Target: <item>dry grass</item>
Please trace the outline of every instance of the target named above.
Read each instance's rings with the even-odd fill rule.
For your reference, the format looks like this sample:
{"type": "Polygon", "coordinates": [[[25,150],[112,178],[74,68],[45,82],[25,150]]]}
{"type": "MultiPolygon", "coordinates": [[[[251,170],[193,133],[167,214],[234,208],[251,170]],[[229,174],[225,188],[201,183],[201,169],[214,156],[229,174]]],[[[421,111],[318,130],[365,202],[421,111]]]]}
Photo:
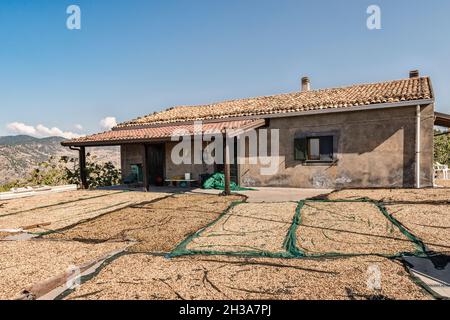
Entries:
{"type": "Polygon", "coordinates": [[[309,254],[339,253],[344,254],[376,254],[393,255],[402,252],[414,252],[416,248],[412,242],[378,210],[376,206],[371,203],[363,202],[306,202],[301,211],[301,223],[297,230],[297,247],[309,254]]]}
{"type": "Polygon", "coordinates": [[[81,285],[79,289],[68,296],[67,299],[90,299],[94,300],[107,299],[266,299],[369,299],[375,298],[394,299],[430,299],[430,296],[412,281],[400,263],[377,257],[359,257],[321,260],[305,259],[276,259],[225,257],[184,257],[173,259],[140,254],[122,256],[103,269],[96,277],[81,285]],[[381,290],[368,289],[367,283],[369,267],[381,270],[381,290]]]}
{"type": "Polygon", "coordinates": [[[75,242],[57,241],[38,241],[4,241],[0,243],[0,299],[12,299],[18,296],[21,290],[30,285],[43,281],[67,270],[70,266],[83,264],[102,256],[117,249],[125,247],[125,243],[84,244],[75,242]]]}
{"type": "Polygon", "coordinates": [[[399,204],[387,206],[388,211],[409,230],[426,244],[429,250],[450,254],[450,205],[411,204],[399,204]]]}
{"type": "Polygon", "coordinates": [[[285,203],[246,203],[235,206],[217,222],[203,231],[199,237],[193,239],[186,247],[188,250],[203,251],[239,252],[249,251],[279,253],[284,252],[283,243],[294,216],[297,204],[292,202],[285,203]]]}
{"type": "Polygon", "coordinates": [[[80,224],[69,229],[45,236],[45,238],[83,241],[98,242],[113,240],[119,241],[130,240],[139,241],[129,250],[140,252],[169,252],[180,242],[188,236],[217,218],[233,201],[243,199],[239,196],[222,197],[216,195],[194,194],[182,194],[171,196],[152,203],[142,204],[119,210],[80,224]]]}
{"type": "Polygon", "coordinates": [[[29,198],[12,200],[7,203],[7,212],[1,211],[0,216],[0,229],[25,227],[40,224],[44,224],[44,226],[32,228],[28,231],[36,232],[40,232],[59,229],[99,215],[131,205],[156,199],[164,196],[166,194],[158,193],[128,192],[106,191],[74,191],[72,192],[65,192],[48,195],[44,198],[40,196],[29,198]]]}

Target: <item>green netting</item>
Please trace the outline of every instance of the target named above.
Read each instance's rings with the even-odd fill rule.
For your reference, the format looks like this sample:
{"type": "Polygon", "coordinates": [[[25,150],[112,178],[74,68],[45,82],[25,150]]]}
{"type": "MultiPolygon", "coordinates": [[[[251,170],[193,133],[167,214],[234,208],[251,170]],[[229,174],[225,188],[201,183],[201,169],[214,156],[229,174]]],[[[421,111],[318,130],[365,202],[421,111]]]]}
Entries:
{"type": "MultiPolygon", "coordinates": [[[[417,249],[416,250],[413,254],[414,255],[421,256],[425,256],[427,251],[426,247],[423,242],[410,232],[396,219],[388,212],[385,206],[382,202],[373,202],[374,204],[386,218],[398,228],[399,228],[402,233],[415,244],[417,249]]],[[[409,253],[404,253],[401,255],[407,255],[411,253],[409,253]]]]}
{"type": "Polygon", "coordinates": [[[398,221],[388,213],[383,203],[366,198],[360,198],[356,199],[342,199],[338,200],[318,199],[309,199],[298,201],[292,223],[286,235],[283,245],[285,252],[279,253],[258,250],[238,251],[193,250],[187,249],[187,245],[194,239],[200,236],[204,230],[213,225],[217,222],[235,206],[245,201],[234,202],[215,220],[200,230],[188,237],[175,248],[167,257],[173,257],[185,255],[195,255],[199,254],[210,255],[221,255],[244,256],[283,258],[313,258],[336,257],[367,256],[379,256],[387,258],[398,258],[407,255],[424,256],[426,252],[423,242],[411,233],[398,221]],[[306,202],[367,202],[371,203],[395,226],[411,241],[415,244],[417,249],[413,252],[401,252],[394,254],[360,253],[346,253],[332,252],[320,254],[310,254],[306,253],[297,246],[297,239],[296,234],[298,227],[302,222],[301,211],[306,202]]]}
{"type": "Polygon", "coordinates": [[[297,242],[296,233],[298,227],[301,223],[301,210],[305,203],[305,201],[301,200],[303,201],[299,201],[293,218],[293,222],[286,236],[283,247],[285,248],[285,249],[291,256],[296,257],[304,257],[305,253],[297,247],[296,242],[297,242]]]}
{"type": "MultiPolygon", "coordinates": [[[[213,189],[224,190],[225,188],[225,178],[223,173],[218,172],[216,173],[215,173],[211,176],[203,183],[202,188],[207,189],[213,189]]],[[[252,190],[256,190],[254,189],[241,187],[234,182],[232,180],[230,183],[230,189],[233,191],[252,190]]]]}
{"type": "MultiPolygon", "coordinates": [[[[206,229],[212,226],[218,222],[223,217],[234,207],[240,204],[244,203],[244,201],[236,201],[231,204],[218,218],[210,223],[206,226],[190,236],[183,241],[170,253],[166,256],[169,258],[186,255],[196,255],[200,254],[207,255],[216,255],[239,256],[264,257],[279,258],[296,258],[290,251],[276,253],[267,251],[259,250],[253,248],[249,248],[249,250],[243,251],[228,251],[206,250],[192,250],[187,248],[187,245],[202,234],[206,229]]],[[[295,221],[297,214],[299,211],[298,206],[296,212],[294,216],[295,221]]],[[[286,241],[283,243],[284,249],[287,246],[286,241]]],[[[292,224],[288,233],[291,233],[292,224]]]]}
{"type": "MultiPolygon", "coordinates": [[[[98,275],[104,268],[114,261],[123,256],[135,254],[136,253],[131,253],[126,251],[122,251],[118,253],[109,257],[102,262],[93,272],[89,273],[86,275],[82,275],[79,279],[79,283],[80,285],[92,279],[98,275]]],[[[74,288],[67,288],[62,292],[53,299],[55,300],[62,300],[64,299],[72,293],[76,291],[76,287],[74,288]]]]}
{"type": "Polygon", "coordinates": [[[390,258],[398,258],[407,255],[424,256],[426,251],[423,242],[407,230],[401,223],[388,213],[383,203],[372,200],[368,198],[360,198],[356,199],[339,199],[335,200],[323,199],[309,199],[299,202],[300,206],[299,207],[298,217],[294,221],[291,231],[286,240],[286,248],[297,257],[343,257],[372,255],[390,258]],[[297,241],[295,233],[298,227],[301,223],[301,209],[306,202],[366,202],[371,203],[380,210],[379,211],[411,241],[416,245],[416,250],[413,252],[401,252],[391,255],[387,254],[361,253],[346,253],[332,252],[320,254],[310,254],[306,253],[297,247],[297,241]]]}

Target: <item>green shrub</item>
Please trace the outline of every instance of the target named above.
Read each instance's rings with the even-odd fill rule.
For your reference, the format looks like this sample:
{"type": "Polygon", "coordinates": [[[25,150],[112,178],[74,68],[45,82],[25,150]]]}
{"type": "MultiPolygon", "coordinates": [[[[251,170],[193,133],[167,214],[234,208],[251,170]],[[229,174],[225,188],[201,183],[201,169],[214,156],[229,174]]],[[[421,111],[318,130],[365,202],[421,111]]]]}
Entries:
{"type": "MultiPolygon", "coordinates": [[[[442,164],[446,164],[450,166],[450,134],[442,134],[434,137],[434,161],[442,164]]],[[[438,134],[442,132],[436,131],[435,134],[438,134]]]]}
{"type": "MultiPolygon", "coordinates": [[[[12,188],[19,187],[45,185],[54,186],[68,184],[75,184],[80,185],[80,170],[77,158],[71,158],[63,155],[59,160],[52,156],[49,160],[38,164],[37,168],[33,169],[25,179],[11,182],[0,186],[0,192],[8,191],[12,188]]],[[[120,170],[115,167],[112,162],[100,163],[96,162],[96,157],[87,153],[86,158],[87,181],[89,188],[117,185],[121,183],[120,179],[121,175],[120,170]]]]}
{"type": "MultiPolygon", "coordinates": [[[[101,164],[95,162],[96,156],[91,156],[88,152],[86,162],[86,167],[87,181],[89,188],[91,188],[116,185],[121,183],[121,173],[119,169],[116,169],[112,162],[108,162],[101,164]]],[[[69,162],[74,162],[75,164],[72,169],[66,167],[65,171],[68,183],[72,184],[76,184],[80,185],[80,167],[76,164],[78,160],[72,158],[61,160],[66,164],[69,162]]]]}
{"type": "Polygon", "coordinates": [[[15,181],[9,182],[5,184],[1,185],[0,186],[0,192],[4,192],[8,191],[12,188],[22,187],[26,186],[26,182],[20,181],[21,180],[17,180],[15,181]]]}

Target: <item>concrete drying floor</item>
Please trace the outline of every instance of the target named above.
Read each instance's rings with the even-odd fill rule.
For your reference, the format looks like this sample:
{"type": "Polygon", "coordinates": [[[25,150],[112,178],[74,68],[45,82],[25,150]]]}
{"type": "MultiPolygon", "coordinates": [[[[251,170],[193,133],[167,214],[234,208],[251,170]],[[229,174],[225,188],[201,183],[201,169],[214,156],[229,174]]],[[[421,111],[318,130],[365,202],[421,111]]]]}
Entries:
{"type": "MultiPolygon", "coordinates": [[[[255,190],[250,190],[232,191],[233,194],[240,194],[247,197],[247,202],[253,202],[257,203],[268,202],[268,203],[297,201],[310,198],[313,198],[326,195],[334,191],[331,189],[318,189],[296,188],[287,188],[265,187],[256,187],[255,190]]],[[[164,187],[151,187],[151,193],[177,193],[184,192],[182,193],[209,194],[218,195],[222,193],[222,190],[194,188],[164,187]]],[[[124,190],[139,190],[137,189],[129,189],[126,187],[117,186],[119,187],[110,187],[104,188],[111,191],[124,190]]]]}
{"type": "MultiPolygon", "coordinates": [[[[236,192],[237,193],[244,195],[248,197],[247,202],[253,202],[257,203],[266,202],[270,203],[279,202],[284,202],[297,201],[326,195],[333,191],[332,189],[316,189],[294,188],[286,188],[264,187],[257,187],[256,190],[244,190],[236,192]]],[[[194,189],[192,192],[197,193],[206,193],[217,194],[222,191],[214,190],[194,189]]]]}

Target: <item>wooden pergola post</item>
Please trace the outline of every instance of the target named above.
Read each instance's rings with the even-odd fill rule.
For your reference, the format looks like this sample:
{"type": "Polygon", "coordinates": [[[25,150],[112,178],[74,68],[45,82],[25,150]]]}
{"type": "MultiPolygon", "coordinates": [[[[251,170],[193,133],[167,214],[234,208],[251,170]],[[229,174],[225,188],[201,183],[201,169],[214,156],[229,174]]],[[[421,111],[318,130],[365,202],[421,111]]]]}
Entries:
{"type": "Polygon", "coordinates": [[[224,150],[223,154],[224,158],[224,176],[225,182],[224,193],[226,196],[231,195],[230,182],[230,152],[228,142],[227,144],[226,134],[224,134],[224,150]]]}
{"type": "Polygon", "coordinates": [[[83,146],[79,148],[79,155],[80,175],[80,185],[82,189],[88,189],[87,177],[86,166],[86,156],[85,147],[83,146]]]}
{"type": "Polygon", "coordinates": [[[142,145],[143,149],[143,167],[142,165],[143,175],[144,190],[146,193],[149,189],[148,164],[148,160],[147,149],[145,144],[142,145]]]}

